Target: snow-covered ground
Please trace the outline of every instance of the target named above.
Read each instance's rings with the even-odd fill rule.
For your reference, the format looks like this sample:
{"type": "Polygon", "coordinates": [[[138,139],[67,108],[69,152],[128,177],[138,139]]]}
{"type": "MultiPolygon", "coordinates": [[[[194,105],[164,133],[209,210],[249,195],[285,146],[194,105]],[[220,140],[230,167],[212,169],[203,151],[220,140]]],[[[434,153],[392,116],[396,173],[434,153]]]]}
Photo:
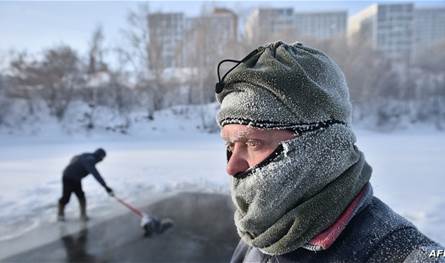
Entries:
{"type": "MultiPolygon", "coordinates": [[[[149,196],[190,188],[208,191],[228,192],[230,179],[225,173],[225,158],[224,147],[217,133],[209,134],[196,129],[200,118],[183,119],[172,115],[162,117],[155,115],[154,127],[135,127],[130,135],[112,134],[108,133],[98,134],[68,135],[50,130],[37,136],[0,135],[0,179],[1,183],[0,200],[0,244],[24,234],[41,225],[55,223],[56,203],[61,193],[61,172],[74,154],[93,150],[102,146],[108,153],[106,159],[97,166],[107,182],[115,191],[118,196],[137,204],[149,196]]],[[[443,167],[445,163],[445,133],[429,130],[412,129],[400,132],[382,133],[363,130],[356,131],[359,145],[374,170],[372,180],[375,194],[386,202],[394,209],[414,222],[422,231],[435,240],[445,244],[445,174],[443,167]]],[[[88,201],[88,210],[93,218],[107,215],[123,208],[108,196],[90,175],[83,182],[88,201]]],[[[73,195],[66,212],[68,218],[77,218],[78,213],[77,199],[73,195]]]]}

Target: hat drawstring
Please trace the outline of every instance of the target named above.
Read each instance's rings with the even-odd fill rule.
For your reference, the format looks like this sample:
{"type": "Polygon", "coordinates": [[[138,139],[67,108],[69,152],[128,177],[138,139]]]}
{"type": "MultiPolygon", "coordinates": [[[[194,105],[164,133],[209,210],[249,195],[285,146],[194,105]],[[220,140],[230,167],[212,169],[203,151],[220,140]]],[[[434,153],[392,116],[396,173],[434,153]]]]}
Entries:
{"type": "Polygon", "coordinates": [[[218,79],[218,83],[216,83],[215,90],[216,93],[218,94],[222,91],[224,87],[224,83],[223,82],[226,76],[242,62],[242,60],[236,60],[228,59],[224,59],[218,63],[217,70],[218,79]],[[228,70],[221,79],[220,76],[220,67],[224,62],[228,62],[237,63],[237,64],[228,70]]]}
{"type": "Polygon", "coordinates": [[[222,91],[224,87],[224,83],[223,82],[226,76],[240,64],[259,52],[264,50],[264,47],[259,47],[251,52],[245,57],[241,60],[225,59],[219,62],[217,67],[217,71],[218,81],[215,86],[215,92],[218,94],[222,91]],[[231,68],[226,72],[222,78],[220,76],[220,67],[224,62],[229,62],[236,63],[236,65],[231,68]]]}

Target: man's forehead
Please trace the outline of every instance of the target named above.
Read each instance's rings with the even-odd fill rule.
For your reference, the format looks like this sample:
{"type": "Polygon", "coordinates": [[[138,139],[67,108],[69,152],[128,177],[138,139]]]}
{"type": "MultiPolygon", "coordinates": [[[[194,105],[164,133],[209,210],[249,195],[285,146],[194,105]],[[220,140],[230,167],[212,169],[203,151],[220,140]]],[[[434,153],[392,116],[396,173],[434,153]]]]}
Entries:
{"type": "Polygon", "coordinates": [[[237,125],[227,125],[223,127],[220,134],[222,138],[229,141],[233,141],[245,138],[259,137],[266,138],[272,135],[270,130],[260,129],[245,125],[241,125],[235,124],[237,125]]]}

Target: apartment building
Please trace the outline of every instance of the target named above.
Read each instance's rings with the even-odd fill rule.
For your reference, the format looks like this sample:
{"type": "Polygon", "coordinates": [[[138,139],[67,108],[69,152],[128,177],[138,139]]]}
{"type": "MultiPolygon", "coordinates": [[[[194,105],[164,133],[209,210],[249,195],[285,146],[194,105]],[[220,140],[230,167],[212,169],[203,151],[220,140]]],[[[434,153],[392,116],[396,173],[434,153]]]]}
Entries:
{"type": "Polygon", "coordinates": [[[345,34],[347,23],[347,11],[331,11],[309,12],[294,12],[293,8],[260,8],[253,11],[246,21],[245,32],[248,40],[261,39],[261,35],[266,36],[273,37],[277,35],[290,35],[295,38],[296,41],[302,38],[309,38],[326,39],[345,34]]]}
{"type": "Polygon", "coordinates": [[[258,8],[253,11],[248,17],[246,21],[245,28],[245,33],[248,41],[252,42],[259,39],[264,40],[268,37],[272,37],[277,34],[290,32],[294,33],[296,30],[294,21],[293,10],[292,8],[258,8]]]}
{"type": "Polygon", "coordinates": [[[215,25],[211,27],[214,29],[212,30],[217,34],[222,36],[219,37],[223,42],[234,41],[238,39],[238,15],[230,9],[224,8],[214,8],[214,9],[210,16],[215,21],[211,24],[215,25]]]}
{"type": "Polygon", "coordinates": [[[148,20],[149,32],[151,51],[154,58],[151,65],[163,68],[174,68],[187,66],[190,58],[186,50],[195,48],[199,46],[195,41],[205,41],[208,46],[216,47],[215,44],[222,46],[229,42],[237,40],[238,16],[232,11],[225,8],[215,8],[212,12],[195,17],[187,17],[182,13],[154,13],[149,15],[148,20]]]}
{"type": "Polygon", "coordinates": [[[416,8],[414,14],[414,21],[415,37],[414,41],[415,49],[414,48],[415,55],[418,54],[441,41],[445,41],[445,7],[436,7],[434,8],[416,8]]]}
{"type": "Polygon", "coordinates": [[[298,36],[314,38],[321,39],[328,39],[333,37],[345,35],[347,26],[347,11],[325,11],[321,12],[302,12],[294,13],[294,21],[298,36]]]}
{"type": "Polygon", "coordinates": [[[387,57],[394,61],[407,62],[411,61],[414,44],[414,3],[394,3],[392,4],[374,4],[363,10],[349,19],[348,32],[349,37],[354,38],[361,38],[362,40],[369,41],[375,49],[380,51],[387,57]]]}
{"type": "Polygon", "coordinates": [[[185,30],[185,18],[183,13],[154,13],[149,15],[148,22],[150,42],[152,55],[157,58],[156,61],[152,61],[151,65],[157,64],[163,68],[176,67],[181,66],[182,63],[180,54],[181,52],[181,46],[185,30]]]}

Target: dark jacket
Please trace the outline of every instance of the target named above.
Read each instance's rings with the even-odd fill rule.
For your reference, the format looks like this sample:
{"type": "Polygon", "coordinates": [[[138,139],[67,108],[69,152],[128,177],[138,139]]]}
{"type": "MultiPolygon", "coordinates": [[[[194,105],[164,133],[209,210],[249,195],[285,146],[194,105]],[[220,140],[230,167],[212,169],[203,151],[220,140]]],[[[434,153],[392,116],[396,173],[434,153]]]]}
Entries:
{"type": "Polygon", "coordinates": [[[232,263],[250,262],[254,263],[273,262],[281,263],[292,262],[372,262],[380,263],[385,262],[445,262],[445,258],[430,258],[429,256],[432,250],[444,249],[421,233],[408,221],[393,211],[381,201],[374,196],[351,220],[348,225],[331,247],[323,251],[311,251],[304,248],[300,248],[290,253],[278,256],[272,256],[262,253],[259,249],[250,247],[240,240],[231,260],[232,263]]]}
{"type": "Polygon", "coordinates": [[[94,153],[82,153],[84,154],[77,155],[73,157],[68,165],[63,172],[63,178],[68,180],[79,181],[85,177],[89,174],[92,174],[95,178],[102,186],[106,188],[107,186],[100,174],[97,170],[95,166],[100,160],[94,153]]]}

